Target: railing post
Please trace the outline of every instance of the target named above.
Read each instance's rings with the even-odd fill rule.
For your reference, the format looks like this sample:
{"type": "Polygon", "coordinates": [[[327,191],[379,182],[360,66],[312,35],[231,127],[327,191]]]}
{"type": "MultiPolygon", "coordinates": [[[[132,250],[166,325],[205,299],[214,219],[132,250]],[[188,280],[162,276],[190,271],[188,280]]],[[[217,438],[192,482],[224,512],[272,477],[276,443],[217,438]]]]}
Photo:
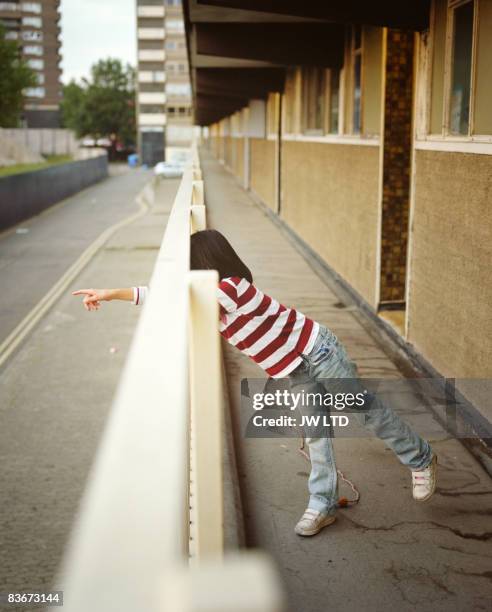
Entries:
{"type": "Polygon", "coordinates": [[[202,180],[193,180],[193,188],[192,203],[198,205],[204,205],[204,185],[202,180]]]}
{"type": "Polygon", "coordinates": [[[171,571],[162,583],[161,596],[162,609],[183,612],[229,612],[239,609],[243,612],[281,612],[285,610],[285,602],[278,575],[268,558],[263,554],[256,552],[244,552],[240,553],[229,553],[225,563],[215,560],[208,561],[195,568],[178,567],[171,571]]]}
{"type": "Polygon", "coordinates": [[[192,205],[191,208],[191,233],[193,233],[206,229],[206,207],[203,205],[192,205]]]}
{"type": "Polygon", "coordinates": [[[192,427],[194,432],[191,465],[194,479],[193,486],[193,515],[195,522],[193,530],[196,540],[192,546],[198,561],[206,556],[220,557],[223,553],[223,495],[222,472],[222,430],[223,408],[220,343],[218,328],[219,314],[217,298],[218,275],[216,271],[208,270],[190,271],[190,375],[191,381],[190,392],[192,427]]]}

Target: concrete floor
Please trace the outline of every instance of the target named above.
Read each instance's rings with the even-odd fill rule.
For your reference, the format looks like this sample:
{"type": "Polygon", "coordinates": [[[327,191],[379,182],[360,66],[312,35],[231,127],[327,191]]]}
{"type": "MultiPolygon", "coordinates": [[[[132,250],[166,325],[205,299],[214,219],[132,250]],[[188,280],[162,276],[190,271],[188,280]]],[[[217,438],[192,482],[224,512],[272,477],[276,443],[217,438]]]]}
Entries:
{"type": "MultiPolygon", "coordinates": [[[[298,452],[296,439],[251,439],[243,436],[250,415],[241,407],[240,382],[243,377],[260,378],[263,374],[251,361],[229,346],[225,346],[226,361],[237,447],[240,483],[246,518],[247,545],[267,550],[275,560],[282,576],[291,612],[362,611],[463,611],[489,609],[492,598],[492,551],[491,544],[492,484],[490,478],[460,442],[442,432],[431,442],[439,456],[439,482],[437,492],[429,502],[420,505],[412,500],[410,474],[381,442],[375,438],[335,439],[338,466],[361,489],[361,500],[358,506],[340,511],[336,523],[312,539],[302,539],[294,534],[293,527],[306,507],[308,464],[298,452]]],[[[283,303],[294,306],[332,329],[344,343],[363,377],[400,378],[411,371],[406,363],[396,361],[389,346],[377,342],[368,322],[352,305],[340,303],[340,299],[302,256],[285,233],[262,211],[224,168],[203,150],[202,157],[210,226],[223,231],[252,270],[257,285],[283,303]]],[[[434,422],[431,414],[420,414],[411,419],[413,426],[422,433],[434,422]]],[[[351,493],[342,488],[341,494],[351,493]]]]}
{"type": "MultiPolygon", "coordinates": [[[[139,309],[127,303],[104,304],[100,311],[88,313],[83,309],[80,299],[71,296],[71,290],[85,286],[129,286],[148,283],[178,183],[175,179],[162,182],[158,192],[157,205],[134,223],[119,230],[98,253],[6,365],[0,374],[1,395],[0,416],[0,592],[19,589],[48,589],[52,585],[102,431],[139,314],[139,309]]],[[[10,287],[9,308],[22,312],[46,292],[89,242],[107,227],[137,211],[135,196],[151,175],[139,171],[112,178],[69,199],[65,203],[24,224],[31,231],[27,234],[9,233],[0,238],[0,250],[10,263],[0,270],[3,301],[6,283],[10,287]]],[[[17,322],[11,315],[3,320],[4,333],[17,322]]]]}

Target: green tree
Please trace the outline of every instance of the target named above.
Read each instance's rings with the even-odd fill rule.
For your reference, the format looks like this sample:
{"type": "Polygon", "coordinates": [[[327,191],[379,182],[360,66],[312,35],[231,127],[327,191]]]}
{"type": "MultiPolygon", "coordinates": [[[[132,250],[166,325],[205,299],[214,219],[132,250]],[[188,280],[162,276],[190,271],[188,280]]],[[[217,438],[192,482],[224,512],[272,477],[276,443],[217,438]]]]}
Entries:
{"type": "Polygon", "coordinates": [[[24,99],[23,90],[36,85],[36,76],[34,72],[21,58],[17,42],[5,39],[5,28],[0,24],[0,127],[17,127],[23,108],[24,99]]]}
{"type": "Polygon", "coordinates": [[[64,96],[62,107],[65,126],[74,130],[79,137],[89,135],[95,138],[114,136],[125,144],[133,144],[135,140],[136,125],[135,120],[135,73],[133,68],[129,65],[124,66],[120,60],[110,58],[97,62],[91,69],[90,79],[83,79],[81,85],[73,81],[64,88],[64,96]]]}

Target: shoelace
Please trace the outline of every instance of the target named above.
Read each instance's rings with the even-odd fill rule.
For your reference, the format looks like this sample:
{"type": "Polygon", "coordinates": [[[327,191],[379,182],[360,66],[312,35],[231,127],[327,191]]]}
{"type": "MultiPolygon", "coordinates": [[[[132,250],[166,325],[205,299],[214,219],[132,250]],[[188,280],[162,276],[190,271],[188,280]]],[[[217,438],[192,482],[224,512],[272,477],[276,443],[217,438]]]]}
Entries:
{"type": "MultiPolygon", "coordinates": [[[[360,493],[353,482],[348,479],[341,471],[337,469],[337,473],[340,479],[344,482],[351,488],[354,493],[354,498],[350,499],[343,497],[339,498],[337,505],[339,508],[351,506],[356,505],[360,500],[360,493]]],[[[300,436],[301,442],[300,446],[298,449],[301,455],[310,463],[310,458],[308,453],[304,450],[305,446],[305,439],[303,435],[300,436]]]]}

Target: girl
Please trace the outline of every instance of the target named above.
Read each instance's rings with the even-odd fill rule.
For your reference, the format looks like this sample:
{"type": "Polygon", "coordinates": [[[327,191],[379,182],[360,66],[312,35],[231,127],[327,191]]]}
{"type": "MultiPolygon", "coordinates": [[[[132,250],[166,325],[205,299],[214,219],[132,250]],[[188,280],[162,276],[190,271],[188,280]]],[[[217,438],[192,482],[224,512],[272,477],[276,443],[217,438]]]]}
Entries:
{"type": "MultiPolygon", "coordinates": [[[[357,378],[356,366],[349,358],[343,346],[331,331],[292,308],[285,307],[255,287],[251,273],[224,236],[216,230],[204,230],[191,235],[190,269],[216,269],[220,280],[217,292],[220,309],[219,331],[226,340],[251,358],[273,378],[290,378],[291,392],[301,391],[315,393],[329,388],[329,378],[357,378]]],[[[375,398],[363,419],[364,425],[382,439],[395,453],[401,462],[412,470],[413,499],[425,502],[435,491],[437,459],[428,443],[414,432],[392,411],[375,398]]],[[[294,529],[297,535],[312,536],[334,521],[338,498],[337,473],[331,437],[307,438],[310,452],[311,470],[308,486],[310,495],[308,507],[294,529]]],[[[75,291],[72,295],[84,295],[83,304],[88,311],[99,309],[101,302],[117,299],[131,301],[137,305],[143,304],[147,294],[147,286],[118,289],[86,289],[75,291]]]]}

